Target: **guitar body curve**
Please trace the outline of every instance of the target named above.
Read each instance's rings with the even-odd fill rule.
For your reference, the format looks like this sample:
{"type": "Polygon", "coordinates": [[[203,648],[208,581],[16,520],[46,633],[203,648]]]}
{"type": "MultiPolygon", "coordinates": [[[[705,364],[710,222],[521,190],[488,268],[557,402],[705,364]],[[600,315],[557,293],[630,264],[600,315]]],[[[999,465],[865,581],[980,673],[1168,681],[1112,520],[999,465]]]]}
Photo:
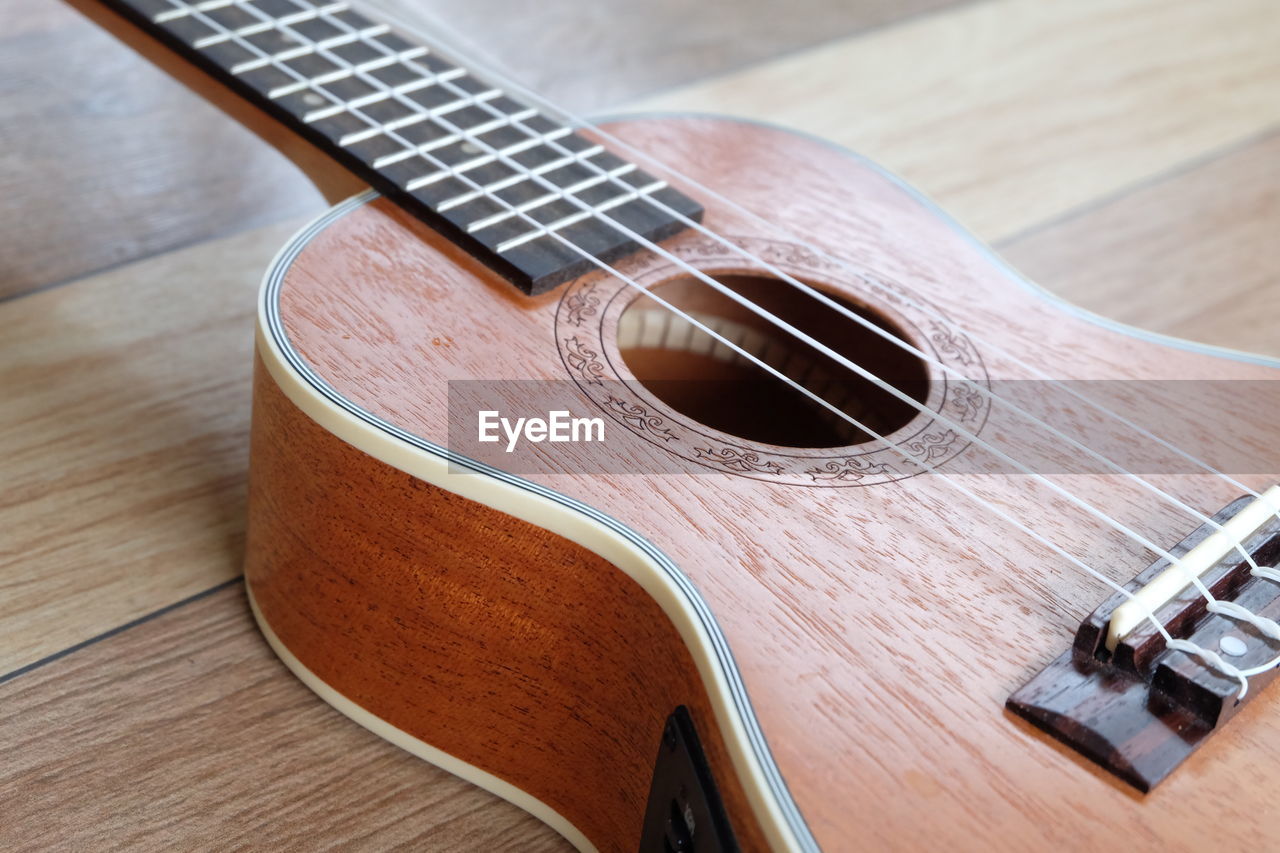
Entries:
{"type": "MultiPolygon", "coordinates": [[[[1094,846],[1122,836],[1191,847],[1261,844],[1263,829],[1255,819],[1200,825],[1190,804],[1212,802],[1217,814],[1265,814],[1267,786],[1236,787],[1253,762],[1280,759],[1280,739],[1241,720],[1143,799],[1001,710],[1005,697],[1059,652],[1101,591],[1090,579],[1035,571],[1045,556],[956,495],[939,476],[907,475],[884,458],[820,448],[792,453],[699,427],[651,400],[647,411],[674,434],[644,447],[701,466],[702,476],[567,473],[519,476],[448,453],[450,381],[545,380],[576,383],[589,406],[599,377],[632,379],[617,352],[616,324],[630,297],[606,276],[587,276],[561,291],[528,299],[386,200],[370,195],[346,203],[301,233],[269,271],[259,317],[246,578],[259,623],[287,664],[333,705],[388,739],[519,804],[585,849],[634,850],[639,842],[651,774],[668,714],[687,707],[741,849],[1094,846]]],[[[773,264],[886,315],[941,358],[994,378],[1013,369],[984,340],[1067,379],[1278,378],[1280,370],[1135,337],[1064,310],[1022,284],[971,239],[882,172],[822,143],[772,128],[700,116],[618,121],[607,130],[751,210],[786,224],[785,234],[704,195],[708,226],[773,264]],[[974,336],[948,340],[899,296],[918,293],[974,336]],[[848,263],[834,266],[803,247],[795,234],[848,263]]],[[[676,259],[719,274],[739,272],[732,253],[688,232],[663,244],[676,259]]],[[[940,460],[963,459],[967,443],[940,433],[926,412],[890,437],[936,443],[940,460]]],[[[678,275],[669,259],[635,256],[619,266],[647,285],[678,275]]],[[[1187,521],[1156,506],[1147,521],[1152,536],[1176,542],[1187,521]]],[[[1084,538],[1055,507],[1031,507],[1023,515],[1084,538]]],[[[928,407],[954,413],[944,375],[934,374],[928,407]]],[[[979,407],[972,428],[985,436],[1012,429],[979,407]]],[[[1118,544],[1107,556],[1137,572],[1140,556],[1118,544]]],[[[1220,506],[1238,495],[1218,482],[1204,500],[1220,506]]],[[[1262,697],[1242,714],[1263,714],[1275,697],[1262,697]]]]}

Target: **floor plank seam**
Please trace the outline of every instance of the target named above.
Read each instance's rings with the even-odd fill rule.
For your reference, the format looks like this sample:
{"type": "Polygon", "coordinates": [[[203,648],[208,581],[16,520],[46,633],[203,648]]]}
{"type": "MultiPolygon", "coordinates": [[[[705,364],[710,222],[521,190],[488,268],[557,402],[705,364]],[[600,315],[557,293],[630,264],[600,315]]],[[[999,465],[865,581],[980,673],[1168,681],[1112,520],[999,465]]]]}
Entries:
{"type": "Polygon", "coordinates": [[[327,207],[322,207],[305,214],[289,216],[258,223],[253,223],[240,227],[233,227],[210,233],[191,240],[181,241],[157,251],[133,257],[67,278],[41,284],[18,292],[0,295],[0,306],[28,297],[65,287],[89,279],[115,272],[133,265],[147,263],[161,257],[191,249],[198,246],[230,238],[253,231],[269,228],[294,220],[309,221],[322,214],[327,207]]]}
{"type": "Polygon", "coordinates": [[[1271,140],[1280,135],[1280,124],[1273,124],[1259,131],[1219,147],[1202,152],[1167,169],[1118,188],[1042,221],[1028,226],[1012,234],[998,239],[990,244],[993,249],[1004,250],[1024,240],[1098,211],[1131,195],[1191,173],[1215,162],[1271,140]]]}
{"type": "Polygon", "coordinates": [[[66,648],[27,664],[0,676],[0,686],[21,676],[103,641],[121,634],[131,629],[209,597],[221,591],[243,582],[243,575],[238,575],[212,587],[170,604],[66,648]]]}

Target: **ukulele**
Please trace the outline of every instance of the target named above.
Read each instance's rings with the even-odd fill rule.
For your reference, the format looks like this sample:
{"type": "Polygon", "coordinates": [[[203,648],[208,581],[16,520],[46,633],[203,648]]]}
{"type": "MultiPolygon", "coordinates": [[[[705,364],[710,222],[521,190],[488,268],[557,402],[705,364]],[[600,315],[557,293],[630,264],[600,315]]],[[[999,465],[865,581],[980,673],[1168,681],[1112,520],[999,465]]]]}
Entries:
{"type": "Polygon", "coordinates": [[[1266,688],[1280,653],[1280,491],[1275,486],[1276,363],[1126,329],[1063,304],[1028,283],[909,187],[843,149],[775,127],[700,114],[632,117],[595,126],[556,110],[502,77],[337,3],[303,0],[72,0],[76,6],[289,154],[337,205],[289,241],[266,274],[258,310],[246,581],[254,617],[282,662],[331,706],[389,741],[525,808],[582,850],[714,851],[1143,846],[1265,848],[1280,745],[1266,688]]]}

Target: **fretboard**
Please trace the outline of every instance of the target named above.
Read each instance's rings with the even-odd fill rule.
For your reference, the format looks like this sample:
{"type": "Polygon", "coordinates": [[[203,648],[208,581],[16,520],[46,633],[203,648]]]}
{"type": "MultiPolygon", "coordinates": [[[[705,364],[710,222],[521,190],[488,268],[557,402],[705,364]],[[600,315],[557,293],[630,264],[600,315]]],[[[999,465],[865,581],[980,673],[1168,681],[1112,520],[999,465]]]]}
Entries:
{"type": "Polygon", "coordinates": [[[656,242],[681,231],[703,214],[696,201],[565,125],[507,94],[503,89],[356,12],[345,2],[326,3],[315,0],[106,0],[140,26],[324,150],[371,185],[530,294],[541,293],[597,267],[592,258],[608,263],[642,247],[637,237],[656,242]]]}

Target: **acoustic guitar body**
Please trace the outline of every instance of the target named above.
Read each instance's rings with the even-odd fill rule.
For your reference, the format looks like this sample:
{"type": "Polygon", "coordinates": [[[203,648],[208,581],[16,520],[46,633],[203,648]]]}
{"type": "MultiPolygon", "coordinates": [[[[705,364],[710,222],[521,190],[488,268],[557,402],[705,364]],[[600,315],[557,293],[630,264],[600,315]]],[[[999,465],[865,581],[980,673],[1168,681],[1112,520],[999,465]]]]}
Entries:
{"type": "MultiPolygon", "coordinates": [[[[947,475],[1124,583],[1151,558],[1023,475],[966,468],[980,452],[952,423],[1015,454],[1078,455],[973,394],[956,376],[984,384],[1027,376],[1026,364],[1065,381],[1260,380],[1280,378],[1280,369],[1110,327],[1033,289],[916,195],[874,167],[821,142],[764,126],[705,117],[655,117],[615,122],[606,129],[695,181],[682,189],[706,207],[705,225],[771,265],[843,300],[931,355],[921,367],[856,334],[838,342],[913,385],[925,412],[874,411],[892,442],[922,454],[939,473],[912,466],[878,442],[769,442],[769,412],[742,410],[738,421],[709,424],[692,415],[698,402],[652,391],[678,364],[709,361],[665,339],[646,340],[641,294],[615,277],[592,273],[542,296],[528,297],[388,201],[370,193],[337,207],[293,240],[268,274],[261,304],[255,393],[247,579],[257,618],[278,653],[325,700],[382,736],[530,810],[583,850],[634,851],[640,847],[656,762],[674,740],[672,714],[681,707],[719,806],[685,802],[695,792],[676,790],[662,808],[721,810],[739,850],[968,849],[1265,849],[1280,747],[1274,695],[1262,695],[1152,793],[1142,795],[1003,709],[1008,696],[1069,646],[1073,630],[1109,592],[957,491],[947,475]],[[533,469],[505,472],[501,443],[481,465],[458,449],[459,429],[475,429],[462,389],[490,382],[522,416],[519,387],[567,388],[575,415],[601,415],[609,441],[584,464],[559,469],[548,444],[533,469]]],[[[732,328],[751,325],[726,307],[698,301],[684,264],[734,281],[780,307],[804,298],[725,245],[690,230],[617,263],[626,276],[732,328]]],[[[1105,471],[1073,477],[1078,492],[1157,542],[1171,546],[1196,526],[1185,515],[1105,471]]],[[[1186,472],[1161,483],[1211,513],[1241,494],[1231,483],[1186,472]]],[[[1053,415],[1119,447],[1142,443],[1133,432],[1081,409],[1053,415]]],[[[1269,418],[1247,399],[1230,403],[1232,424],[1269,418]]]]}

